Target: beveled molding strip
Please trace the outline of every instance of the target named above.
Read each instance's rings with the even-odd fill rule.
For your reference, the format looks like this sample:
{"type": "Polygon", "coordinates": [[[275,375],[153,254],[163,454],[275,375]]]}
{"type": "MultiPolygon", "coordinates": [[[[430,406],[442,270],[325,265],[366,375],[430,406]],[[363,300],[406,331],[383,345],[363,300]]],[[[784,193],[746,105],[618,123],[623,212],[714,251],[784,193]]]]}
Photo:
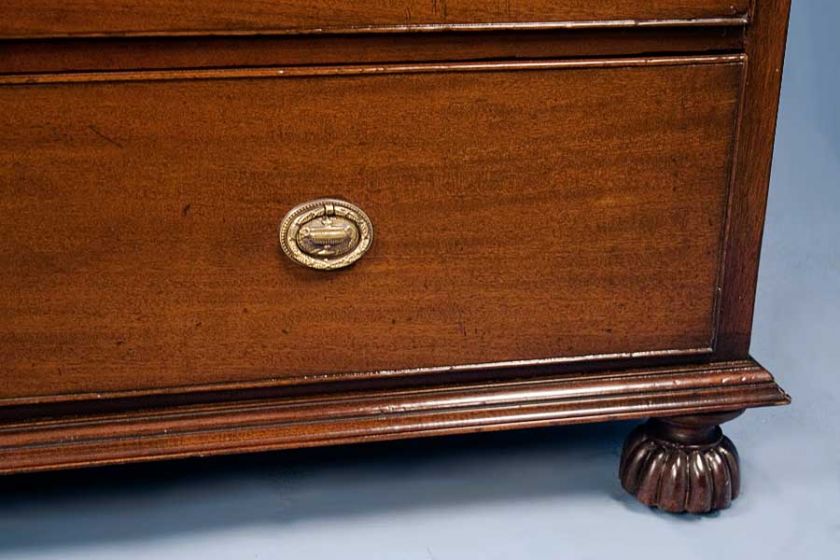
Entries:
{"type": "Polygon", "coordinates": [[[17,422],[0,426],[0,474],[113,464],[150,460],[261,451],[453,434],[733,410],[790,403],[789,398],[766,370],[752,360],[692,366],[651,368],[600,373],[542,377],[511,382],[458,384],[441,387],[368,391],[336,396],[316,396],[219,403],[17,422]]]}
{"type": "Polygon", "coordinates": [[[508,22],[432,23],[314,27],[271,28],[251,30],[201,30],[125,31],[61,33],[29,33],[25,35],[11,34],[0,35],[0,40],[89,38],[96,39],[160,37],[233,37],[333,35],[474,32],[510,31],[515,32],[527,31],[652,28],[706,27],[742,27],[751,23],[748,13],[730,16],[687,18],[633,19],[565,21],[508,22]]]}
{"type": "Polygon", "coordinates": [[[743,64],[746,60],[745,53],[712,55],[606,58],[510,62],[471,62],[367,65],[251,68],[182,70],[155,70],[4,75],[0,76],[0,86],[75,83],[198,80],[290,78],[431,73],[458,72],[495,72],[642,67],[654,67],[711,64],[743,64]]]}

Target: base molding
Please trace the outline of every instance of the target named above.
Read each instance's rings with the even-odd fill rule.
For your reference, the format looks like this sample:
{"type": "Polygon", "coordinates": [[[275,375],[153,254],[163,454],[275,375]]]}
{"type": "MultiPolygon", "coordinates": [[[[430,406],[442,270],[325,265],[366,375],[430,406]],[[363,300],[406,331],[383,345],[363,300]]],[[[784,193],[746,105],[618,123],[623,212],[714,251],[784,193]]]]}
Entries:
{"type": "Polygon", "coordinates": [[[771,374],[753,360],[720,363],[544,376],[512,381],[456,384],[405,389],[367,390],[349,394],[300,396],[163,407],[103,414],[75,415],[0,423],[0,473],[27,472],[152,460],[272,450],[383,440],[651,417],[670,417],[787,404],[791,399],[775,382],[771,374]]]}

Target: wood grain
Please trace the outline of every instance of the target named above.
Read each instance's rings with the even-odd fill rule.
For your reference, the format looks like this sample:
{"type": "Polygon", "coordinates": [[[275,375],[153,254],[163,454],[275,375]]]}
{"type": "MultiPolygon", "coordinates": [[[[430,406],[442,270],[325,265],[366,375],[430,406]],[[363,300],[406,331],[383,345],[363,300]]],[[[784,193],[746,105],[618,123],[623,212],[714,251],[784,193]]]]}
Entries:
{"type": "Polygon", "coordinates": [[[0,264],[0,396],[6,404],[81,393],[98,394],[235,382],[300,383],[345,377],[413,374],[417,368],[512,362],[647,356],[659,352],[708,352],[714,336],[714,309],[742,70],[738,57],[676,59],[516,64],[340,69],[340,76],[324,68],[264,76],[262,71],[209,74],[129,74],[62,84],[63,75],[32,77],[41,85],[11,84],[27,77],[7,77],[0,91],[0,264]],[[335,196],[359,204],[373,220],[378,241],[354,268],[332,274],[292,265],[277,249],[276,227],[291,206],[321,196],[335,196]]]}
{"type": "Polygon", "coordinates": [[[422,1],[254,0],[6,0],[0,4],[0,473],[646,417],[658,417],[630,437],[622,463],[622,483],[642,501],[672,511],[703,511],[726,506],[738,494],[739,473],[734,449],[715,426],[743,409],[790,402],[769,373],[747,357],[789,0],[604,0],[422,1]],[[291,205],[319,196],[337,196],[361,205],[375,221],[374,249],[350,270],[326,274],[295,267],[278,250],[276,225],[291,205]]]}
{"type": "Polygon", "coordinates": [[[756,3],[753,23],[748,30],[746,40],[748,55],[743,113],[740,126],[737,156],[728,222],[728,234],[721,304],[719,339],[717,343],[717,355],[721,360],[747,356],[749,352],[761,241],[764,224],[783,65],[790,4],[790,0],[763,0],[756,3]]]}
{"type": "Polygon", "coordinates": [[[8,423],[0,427],[0,473],[33,471],[183,457],[213,455],[473,432],[538,427],[610,420],[716,412],[789,403],[789,398],[775,383],[772,377],[753,361],[687,367],[616,371],[578,376],[562,376],[518,381],[354,393],[341,396],[270,399],[121,412],[103,415],[78,415],[65,418],[8,423]]]}
{"type": "Polygon", "coordinates": [[[743,46],[743,29],[734,27],[693,27],[689,28],[635,27],[615,29],[588,29],[553,31],[485,32],[478,41],[475,33],[363,34],[314,36],[202,37],[104,39],[24,40],[4,42],[0,48],[0,73],[71,72],[105,70],[175,69],[387,63],[545,59],[686,53],[717,53],[740,50],[743,46]]]}
{"type": "Polygon", "coordinates": [[[634,26],[646,23],[664,25],[693,24],[742,25],[749,7],[749,0],[661,0],[642,2],[635,0],[517,0],[482,2],[474,0],[368,0],[364,2],[349,2],[345,0],[286,0],[275,2],[259,0],[107,0],[4,0],[0,5],[0,37],[118,36],[160,34],[227,34],[352,32],[428,30],[509,27],[513,24],[541,28],[574,24],[585,26],[634,26]]]}

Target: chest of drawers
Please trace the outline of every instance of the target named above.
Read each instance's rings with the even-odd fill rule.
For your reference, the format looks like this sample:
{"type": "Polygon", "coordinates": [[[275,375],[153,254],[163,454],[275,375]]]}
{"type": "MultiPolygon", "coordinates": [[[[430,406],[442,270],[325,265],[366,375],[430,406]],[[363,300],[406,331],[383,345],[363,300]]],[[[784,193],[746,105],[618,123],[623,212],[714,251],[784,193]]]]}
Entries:
{"type": "Polygon", "coordinates": [[[646,503],[668,510],[701,512],[726,507],[739,492],[737,453],[717,426],[748,408],[787,403],[788,397],[749,355],[751,319],[787,21],[788,0],[439,1],[262,1],[7,0],[0,7],[0,470],[9,473],[146,460],[649,417],[627,440],[620,473],[624,486],[646,503]]]}

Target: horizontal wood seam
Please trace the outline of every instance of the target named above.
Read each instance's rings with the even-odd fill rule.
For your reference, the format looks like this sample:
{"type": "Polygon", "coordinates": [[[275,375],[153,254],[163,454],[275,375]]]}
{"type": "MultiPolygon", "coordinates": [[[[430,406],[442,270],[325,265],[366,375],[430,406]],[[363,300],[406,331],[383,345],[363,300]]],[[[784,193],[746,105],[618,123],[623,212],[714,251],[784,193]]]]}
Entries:
{"type": "Polygon", "coordinates": [[[195,37],[229,37],[316,35],[381,34],[467,32],[595,29],[654,27],[736,27],[749,25],[749,14],[726,17],[638,19],[568,21],[518,22],[466,23],[438,24],[440,23],[418,24],[319,27],[282,28],[239,31],[235,30],[210,31],[204,30],[176,30],[135,32],[125,31],[89,32],[58,34],[51,33],[17,34],[0,35],[0,40],[90,38],[195,37]]]}
{"type": "Polygon", "coordinates": [[[326,383],[382,379],[386,380],[435,374],[480,371],[480,370],[511,369],[592,362],[607,362],[626,359],[695,356],[707,355],[713,352],[712,347],[693,349],[680,349],[629,353],[579,356],[503,362],[468,364],[457,366],[436,366],[411,369],[305,375],[282,379],[257,380],[195,385],[187,385],[126,391],[105,391],[37,396],[0,399],[0,407],[36,404],[47,404],[85,400],[95,400],[203,393],[230,390],[267,389],[326,383]]]}
{"type": "Polygon", "coordinates": [[[543,70],[678,66],[708,64],[742,64],[746,58],[742,53],[734,54],[660,57],[626,57],[618,58],[514,62],[446,63],[390,64],[376,65],[231,69],[119,71],[68,73],[27,74],[0,76],[0,86],[70,83],[99,83],[103,82],[205,80],[285,78],[431,73],[460,72],[537,71],[543,70]]]}

